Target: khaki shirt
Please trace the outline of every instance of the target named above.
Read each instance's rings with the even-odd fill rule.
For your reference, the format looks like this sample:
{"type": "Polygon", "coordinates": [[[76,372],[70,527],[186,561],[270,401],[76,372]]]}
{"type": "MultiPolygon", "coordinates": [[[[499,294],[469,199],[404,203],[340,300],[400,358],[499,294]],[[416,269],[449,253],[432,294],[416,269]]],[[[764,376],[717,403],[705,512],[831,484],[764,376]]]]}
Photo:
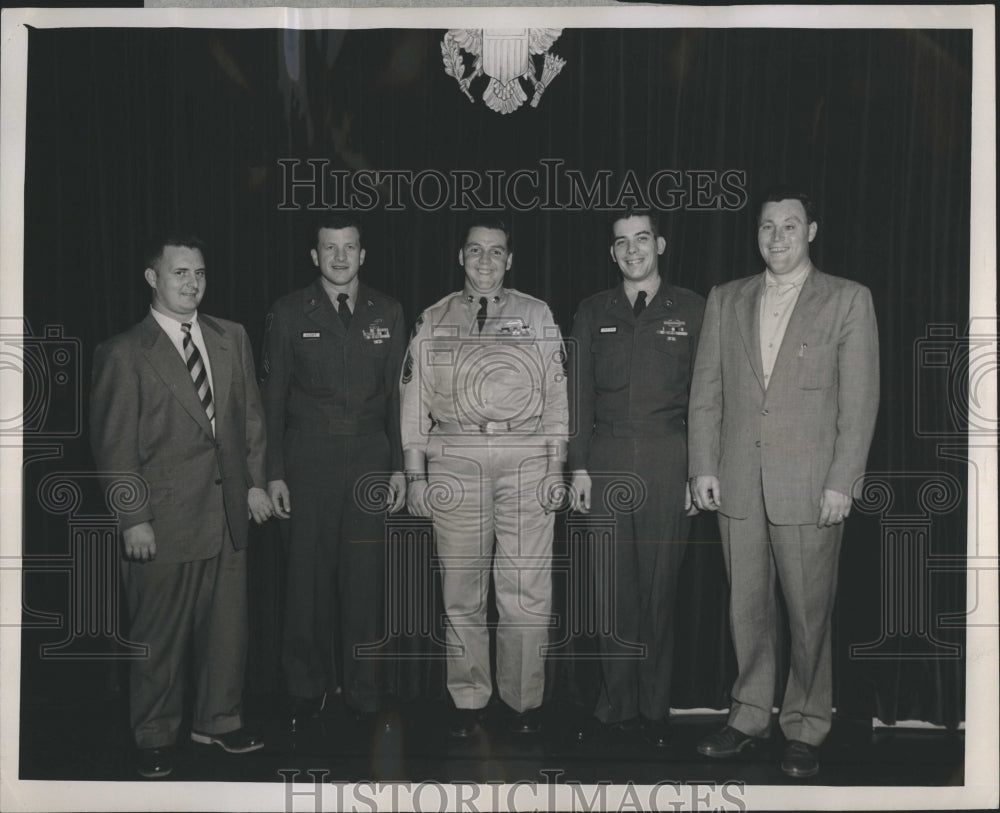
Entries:
{"type": "Polygon", "coordinates": [[[568,414],[564,348],[561,333],[546,303],[512,289],[503,289],[488,302],[487,318],[480,334],[476,321],[480,297],[461,291],[449,295],[425,310],[416,323],[401,375],[401,427],[403,450],[424,449],[432,432],[484,432],[497,423],[510,433],[544,435],[547,440],[564,442],[568,434],[568,414]]]}

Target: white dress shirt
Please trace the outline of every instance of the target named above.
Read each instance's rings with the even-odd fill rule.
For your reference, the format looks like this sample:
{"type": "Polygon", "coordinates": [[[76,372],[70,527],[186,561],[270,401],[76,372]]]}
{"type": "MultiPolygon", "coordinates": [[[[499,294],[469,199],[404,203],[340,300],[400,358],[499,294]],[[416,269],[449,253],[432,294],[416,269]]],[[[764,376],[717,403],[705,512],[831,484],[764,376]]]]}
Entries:
{"type": "Polygon", "coordinates": [[[811,264],[792,275],[776,276],[769,270],[765,270],[765,286],[761,298],[759,314],[760,330],[760,343],[765,389],[768,385],[770,378],[787,326],[805,280],[811,269],[811,264]]]}

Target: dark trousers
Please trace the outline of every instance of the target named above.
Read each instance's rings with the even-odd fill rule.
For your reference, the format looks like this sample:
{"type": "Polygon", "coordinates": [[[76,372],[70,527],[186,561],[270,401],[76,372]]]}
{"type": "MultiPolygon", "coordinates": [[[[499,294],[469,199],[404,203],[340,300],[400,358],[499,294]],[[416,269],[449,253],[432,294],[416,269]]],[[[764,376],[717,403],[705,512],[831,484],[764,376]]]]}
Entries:
{"type": "Polygon", "coordinates": [[[593,484],[592,501],[594,596],[598,622],[597,630],[602,662],[602,684],[594,714],[605,723],[620,722],[641,715],[655,721],[669,714],[677,582],[690,526],[684,510],[687,465],[685,436],[680,433],[664,437],[625,438],[595,437],[592,442],[589,469],[593,484]]]}
{"type": "Polygon", "coordinates": [[[189,650],[193,650],[195,685],[193,728],[203,733],[220,734],[240,728],[248,633],[247,562],[246,551],[235,551],[227,533],[218,556],[186,563],[124,562],[123,575],[131,619],[130,640],[149,644],[149,657],[133,661],[130,670],[130,717],[136,743],[140,748],[161,747],[175,743],[183,712],[183,702],[189,650]]]}
{"type": "Polygon", "coordinates": [[[286,481],[290,491],[291,517],[287,524],[287,598],[282,662],[289,695],[309,699],[340,685],[346,702],[357,711],[375,711],[385,690],[380,684],[379,653],[367,650],[376,649],[385,632],[385,500],[390,461],[388,442],[384,434],[357,436],[317,436],[290,429],[286,436],[286,481]]]}

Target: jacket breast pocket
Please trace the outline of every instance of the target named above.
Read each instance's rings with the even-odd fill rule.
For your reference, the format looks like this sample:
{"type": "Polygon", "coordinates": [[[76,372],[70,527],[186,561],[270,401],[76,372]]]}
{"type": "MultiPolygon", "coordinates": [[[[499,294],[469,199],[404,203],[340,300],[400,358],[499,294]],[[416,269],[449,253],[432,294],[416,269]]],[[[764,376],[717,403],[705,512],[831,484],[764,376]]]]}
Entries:
{"type": "Polygon", "coordinates": [[[629,367],[628,350],[632,338],[616,334],[604,334],[594,338],[591,343],[591,351],[594,367],[594,379],[597,390],[602,391],[618,391],[623,389],[628,385],[629,367]]]}
{"type": "Polygon", "coordinates": [[[832,343],[814,345],[802,344],[798,351],[798,359],[797,384],[800,389],[825,389],[833,386],[837,380],[837,343],[832,343]]]}
{"type": "Polygon", "coordinates": [[[296,344],[294,349],[296,369],[300,370],[309,387],[318,390],[329,390],[335,387],[336,379],[337,355],[341,352],[329,342],[316,339],[307,338],[299,340],[296,344]]]}
{"type": "MultiPolygon", "coordinates": [[[[378,388],[383,380],[389,351],[389,344],[384,341],[380,344],[376,344],[372,341],[365,340],[360,346],[355,359],[349,359],[349,363],[357,364],[357,375],[360,385],[368,392],[378,388]]],[[[349,348],[347,353],[351,354],[353,349],[349,348]]]]}

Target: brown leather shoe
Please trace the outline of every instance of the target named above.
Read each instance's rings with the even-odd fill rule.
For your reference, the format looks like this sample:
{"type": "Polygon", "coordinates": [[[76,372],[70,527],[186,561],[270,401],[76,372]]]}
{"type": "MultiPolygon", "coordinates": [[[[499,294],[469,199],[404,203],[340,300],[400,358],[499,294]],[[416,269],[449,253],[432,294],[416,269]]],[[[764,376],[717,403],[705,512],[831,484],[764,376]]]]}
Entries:
{"type": "Polygon", "coordinates": [[[816,775],[819,770],[818,747],[796,740],[789,740],[786,746],[781,763],[781,768],[784,773],[795,778],[804,778],[816,775]]]}
{"type": "Polygon", "coordinates": [[[262,738],[249,732],[244,727],[236,730],[220,734],[209,734],[193,731],[191,733],[191,738],[194,742],[205,745],[217,745],[228,753],[239,754],[252,752],[264,748],[264,743],[262,738]]]}

